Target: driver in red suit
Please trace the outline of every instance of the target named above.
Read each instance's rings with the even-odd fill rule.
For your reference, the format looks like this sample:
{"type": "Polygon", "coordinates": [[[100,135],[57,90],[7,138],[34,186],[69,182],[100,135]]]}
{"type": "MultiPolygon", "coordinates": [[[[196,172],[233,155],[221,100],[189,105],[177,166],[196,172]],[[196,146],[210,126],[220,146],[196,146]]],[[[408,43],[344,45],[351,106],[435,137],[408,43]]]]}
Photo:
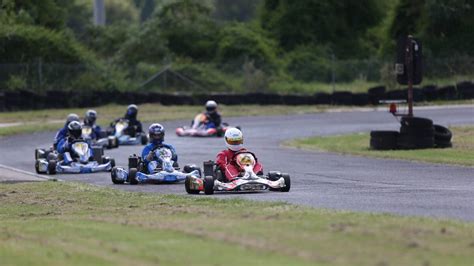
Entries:
{"type": "MultiPolygon", "coordinates": [[[[234,155],[238,152],[243,152],[247,151],[243,146],[243,134],[239,129],[235,128],[229,128],[225,133],[225,139],[226,145],[228,149],[221,151],[217,156],[216,162],[218,166],[229,182],[239,177],[239,175],[242,171],[237,164],[234,159],[234,155]]],[[[263,172],[263,167],[255,157],[256,163],[253,169],[255,173],[259,174],[263,172]]]]}

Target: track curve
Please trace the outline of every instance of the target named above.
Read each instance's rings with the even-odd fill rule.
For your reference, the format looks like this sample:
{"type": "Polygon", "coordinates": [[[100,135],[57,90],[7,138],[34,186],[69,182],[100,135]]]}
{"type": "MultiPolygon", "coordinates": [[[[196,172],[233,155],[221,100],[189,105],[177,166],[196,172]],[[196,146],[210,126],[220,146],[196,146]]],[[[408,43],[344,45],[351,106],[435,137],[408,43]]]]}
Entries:
{"type": "MultiPolygon", "coordinates": [[[[281,116],[229,118],[224,120],[233,125],[241,125],[245,136],[245,146],[256,153],[266,170],[279,170],[290,173],[292,180],[292,190],[288,193],[265,192],[261,193],[250,193],[214,194],[218,198],[232,198],[239,197],[256,200],[273,201],[285,201],[296,204],[319,207],[369,212],[383,212],[407,215],[429,216],[474,221],[474,168],[411,162],[398,160],[375,159],[318,152],[313,152],[281,147],[281,142],[285,140],[316,135],[329,135],[356,132],[365,132],[378,129],[399,129],[399,124],[388,113],[379,111],[331,112],[316,114],[281,116]]],[[[54,132],[45,132],[33,134],[9,137],[0,139],[0,163],[26,171],[34,172],[33,151],[35,147],[46,147],[50,145],[54,132]]],[[[205,160],[214,159],[217,152],[224,148],[223,139],[179,138],[173,133],[176,127],[188,123],[188,121],[173,121],[162,123],[167,130],[166,142],[174,144],[179,155],[180,164],[193,163],[201,164],[205,160]]],[[[108,172],[88,175],[57,175],[62,180],[83,182],[130,191],[165,193],[185,195],[184,184],[162,185],[112,185],[108,172]]],[[[450,108],[429,108],[416,110],[416,115],[433,119],[435,123],[446,125],[474,124],[474,106],[461,106],[450,108]]],[[[118,149],[105,152],[117,159],[117,164],[126,166],[128,155],[141,152],[141,146],[123,146],[118,149]]]]}

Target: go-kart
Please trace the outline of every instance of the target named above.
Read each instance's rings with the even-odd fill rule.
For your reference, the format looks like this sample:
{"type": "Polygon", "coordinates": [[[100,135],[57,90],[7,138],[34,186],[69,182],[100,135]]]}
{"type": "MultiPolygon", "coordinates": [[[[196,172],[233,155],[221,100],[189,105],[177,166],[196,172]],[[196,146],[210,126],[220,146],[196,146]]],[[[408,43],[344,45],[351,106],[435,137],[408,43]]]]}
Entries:
{"type": "Polygon", "coordinates": [[[255,156],[253,153],[246,151],[244,152],[238,153],[233,157],[242,172],[241,176],[231,181],[227,181],[223,173],[216,165],[213,161],[208,161],[204,162],[204,178],[193,176],[186,177],[185,184],[186,192],[190,194],[197,194],[201,191],[208,195],[212,194],[216,191],[228,192],[231,191],[244,191],[248,192],[255,191],[261,191],[265,190],[287,192],[290,190],[291,183],[289,174],[281,173],[277,171],[270,171],[267,176],[262,173],[255,174],[253,170],[256,163],[255,156]]]}
{"type": "Polygon", "coordinates": [[[201,170],[194,166],[185,166],[182,173],[177,163],[172,160],[172,154],[171,150],[165,147],[162,147],[153,151],[162,163],[153,172],[149,172],[141,157],[136,155],[131,155],[129,158],[129,170],[119,167],[114,167],[111,172],[111,179],[114,184],[123,184],[126,182],[132,185],[146,183],[153,183],[157,184],[168,183],[177,183],[185,180],[187,176],[201,177],[201,170]]]}
{"type": "Polygon", "coordinates": [[[86,141],[91,145],[96,146],[100,146],[108,149],[117,148],[118,148],[119,144],[118,138],[115,136],[107,136],[107,134],[105,131],[99,132],[101,133],[99,137],[99,139],[93,139],[92,136],[93,129],[92,127],[87,125],[83,125],[82,128],[82,138],[86,141]]]}
{"type": "MultiPolygon", "coordinates": [[[[177,128],[176,131],[177,136],[182,136],[205,137],[220,137],[224,136],[225,132],[229,126],[227,123],[222,123],[222,126],[215,128],[212,127],[210,128],[207,127],[208,120],[207,116],[203,113],[197,115],[192,122],[191,127],[185,126],[177,128]]],[[[239,128],[241,127],[236,127],[239,128]]]]}
{"type": "Polygon", "coordinates": [[[118,144],[121,145],[146,145],[148,142],[148,137],[145,133],[141,132],[135,132],[134,128],[129,128],[129,121],[126,119],[120,119],[120,120],[116,122],[112,131],[112,136],[116,137],[118,140],[118,144]]]}
{"type": "Polygon", "coordinates": [[[58,173],[90,173],[106,171],[110,171],[115,165],[115,159],[103,155],[103,147],[96,147],[90,148],[89,144],[83,140],[77,140],[71,144],[72,149],[71,152],[67,152],[63,154],[59,154],[57,151],[40,149],[35,149],[35,155],[36,159],[35,168],[36,172],[40,174],[48,174],[52,175],[58,173]]]}

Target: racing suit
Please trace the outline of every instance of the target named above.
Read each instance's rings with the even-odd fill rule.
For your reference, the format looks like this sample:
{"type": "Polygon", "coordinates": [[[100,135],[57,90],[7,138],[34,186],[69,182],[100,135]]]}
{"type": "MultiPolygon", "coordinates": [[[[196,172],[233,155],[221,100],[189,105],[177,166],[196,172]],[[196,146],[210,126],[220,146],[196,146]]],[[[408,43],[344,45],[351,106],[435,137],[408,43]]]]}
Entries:
{"type": "Polygon", "coordinates": [[[73,160],[75,158],[79,156],[73,152],[72,151],[72,145],[74,141],[79,140],[83,140],[81,139],[76,139],[69,137],[63,139],[58,143],[57,148],[58,153],[63,155],[68,152],[69,152],[70,157],[68,160],[67,156],[64,156],[64,158],[63,163],[66,164],[70,163],[69,159],[73,160]]]}
{"type": "Polygon", "coordinates": [[[101,138],[102,137],[101,128],[100,126],[94,123],[95,124],[91,124],[86,120],[84,120],[83,125],[88,126],[92,128],[91,138],[97,140],[101,138]]]}
{"type": "Polygon", "coordinates": [[[172,151],[172,159],[176,164],[178,160],[178,157],[175,149],[172,145],[164,143],[157,144],[153,143],[149,143],[149,144],[145,146],[142,152],[142,157],[145,164],[147,168],[149,173],[153,173],[153,172],[156,168],[162,164],[161,159],[157,157],[155,153],[152,153],[152,158],[150,158],[149,153],[153,151],[162,147],[167,148],[172,151]]]}
{"type": "MultiPolygon", "coordinates": [[[[241,171],[234,159],[234,156],[237,152],[228,149],[220,152],[217,156],[217,158],[216,163],[225,176],[228,181],[231,181],[237,178],[241,172],[241,171]]],[[[257,159],[255,158],[256,159],[256,163],[253,170],[256,173],[263,172],[263,166],[259,163],[257,159]]],[[[248,151],[244,148],[240,150],[239,151],[239,152],[243,152],[248,151]]]]}
{"type": "Polygon", "coordinates": [[[207,124],[206,125],[207,128],[219,128],[221,124],[221,115],[216,111],[212,111],[214,112],[206,112],[205,114],[208,120],[207,124]]]}
{"type": "Polygon", "coordinates": [[[127,119],[128,121],[128,128],[126,128],[123,133],[132,137],[135,137],[137,133],[141,133],[143,132],[142,127],[142,123],[138,120],[135,118],[129,118],[126,116],[123,118],[118,118],[115,120],[110,124],[111,128],[111,132],[115,132],[115,124],[122,119],[127,119]]]}
{"type": "Polygon", "coordinates": [[[59,143],[65,139],[66,139],[68,130],[67,129],[67,125],[64,126],[64,127],[59,130],[56,134],[54,138],[53,146],[54,150],[57,150],[58,148],[59,143]]]}

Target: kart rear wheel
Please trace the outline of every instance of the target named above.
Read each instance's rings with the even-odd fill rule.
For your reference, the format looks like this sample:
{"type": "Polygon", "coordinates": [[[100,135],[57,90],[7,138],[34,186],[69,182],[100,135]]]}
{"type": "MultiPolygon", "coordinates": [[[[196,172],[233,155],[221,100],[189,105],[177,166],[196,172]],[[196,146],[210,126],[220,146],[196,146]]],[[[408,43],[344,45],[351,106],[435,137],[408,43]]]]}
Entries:
{"type": "Polygon", "coordinates": [[[213,176],[206,176],[204,179],[204,191],[206,195],[210,195],[214,194],[214,180],[213,176]]]}
{"type": "Polygon", "coordinates": [[[147,135],[143,134],[142,136],[141,134],[141,143],[142,145],[146,145],[148,143],[148,139],[147,135]]]}
{"type": "Polygon", "coordinates": [[[117,168],[115,167],[113,167],[111,171],[111,177],[113,184],[124,184],[124,180],[122,179],[117,179],[117,168]]]}
{"type": "Polygon", "coordinates": [[[191,189],[191,181],[192,177],[190,176],[186,176],[185,183],[185,189],[188,194],[199,194],[200,191],[198,190],[191,189]]]}
{"type": "Polygon", "coordinates": [[[289,174],[285,173],[283,173],[282,176],[284,179],[285,183],[285,187],[281,188],[280,191],[283,192],[289,192],[289,191],[291,187],[291,180],[289,174]]]}
{"type": "Polygon", "coordinates": [[[55,160],[50,160],[48,163],[47,170],[48,168],[48,172],[51,176],[52,175],[56,174],[57,161],[55,160]]]}
{"type": "Polygon", "coordinates": [[[135,168],[130,168],[129,171],[129,177],[128,175],[129,182],[131,185],[135,185],[138,184],[138,180],[136,178],[137,173],[137,169],[135,168]]]}

